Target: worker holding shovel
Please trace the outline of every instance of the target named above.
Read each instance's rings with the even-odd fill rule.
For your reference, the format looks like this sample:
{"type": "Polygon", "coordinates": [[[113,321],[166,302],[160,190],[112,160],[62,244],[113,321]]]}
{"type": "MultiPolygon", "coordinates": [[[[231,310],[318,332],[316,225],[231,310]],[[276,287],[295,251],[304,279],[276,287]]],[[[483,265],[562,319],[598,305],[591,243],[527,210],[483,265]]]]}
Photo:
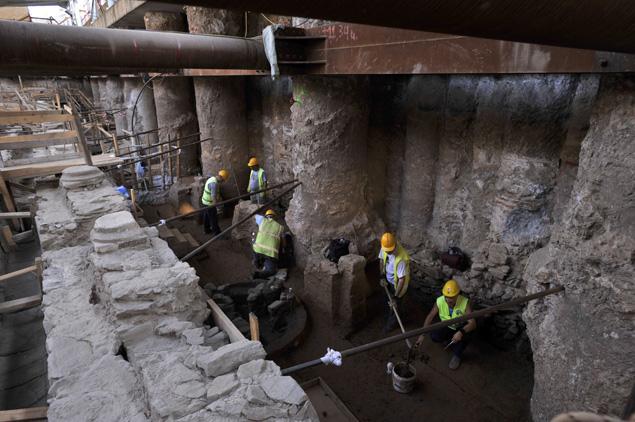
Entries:
{"type": "Polygon", "coordinates": [[[392,233],[385,232],[382,236],[379,257],[381,267],[381,271],[385,276],[385,280],[382,276],[381,284],[384,288],[388,297],[389,311],[386,324],[384,328],[385,333],[390,332],[398,323],[403,333],[404,327],[398,314],[399,304],[407,291],[410,279],[410,269],[409,265],[410,259],[405,249],[401,246],[392,233]]]}

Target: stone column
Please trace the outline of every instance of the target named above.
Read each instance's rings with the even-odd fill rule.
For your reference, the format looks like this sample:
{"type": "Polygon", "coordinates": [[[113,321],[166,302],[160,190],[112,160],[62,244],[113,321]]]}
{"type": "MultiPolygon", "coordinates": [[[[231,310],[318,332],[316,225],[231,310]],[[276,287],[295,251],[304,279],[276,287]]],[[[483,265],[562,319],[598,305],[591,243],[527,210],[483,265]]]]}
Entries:
{"type": "MultiPolygon", "coordinates": [[[[153,82],[153,90],[156,109],[156,118],[158,126],[165,129],[161,130],[159,137],[161,142],[181,138],[199,131],[195,108],[193,87],[191,78],[185,77],[175,77],[169,76],[153,82]]],[[[146,29],[156,31],[187,31],[186,23],[182,14],[165,12],[147,12],[144,17],[146,29]]],[[[182,149],[179,159],[181,176],[194,175],[199,172],[199,145],[182,149]]],[[[182,140],[181,144],[187,144],[197,139],[194,137],[182,140]]]]}
{"type": "MultiPolygon", "coordinates": [[[[141,91],[144,83],[141,78],[133,77],[135,78],[124,78],[124,101],[127,109],[126,118],[131,131],[134,133],[143,132],[157,128],[157,121],[154,98],[152,89],[152,82],[141,91]],[[134,112],[134,123],[132,120],[134,112]]],[[[158,142],[158,133],[155,132],[150,134],[142,135],[138,137],[139,142],[145,145],[149,142],[153,144],[158,142]]]]}
{"type": "MultiPolygon", "coordinates": [[[[222,168],[230,170],[236,178],[240,192],[244,192],[248,183],[249,170],[246,164],[249,159],[247,125],[245,82],[244,77],[195,77],[194,82],[197,115],[202,138],[214,138],[210,141],[201,144],[201,163],[204,175],[215,173],[222,168]]],[[[199,7],[186,7],[190,33],[244,36],[243,13],[232,11],[199,7]]],[[[232,196],[236,195],[236,183],[232,179],[224,188],[232,196]]],[[[264,168],[267,169],[267,163],[260,157],[264,168]]]]}
{"type": "Polygon", "coordinates": [[[294,140],[292,155],[294,174],[303,184],[296,189],[285,219],[296,238],[296,247],[300,260],[302,254],[320,252],[327,244],[330,239],[341,237],[349,238],[361,255],[369,257],[376,254],[383,225],[380,219],[371,211],[367,201],[367,138],[369,113],[368,102],[368,83],[366,78],[342,77],[298,77],[293,79],[295,104],[290,108],[294,140]]]}
{"type": "Polygon", "coordinates": [[[425,231],[431,218],[434,205],[437,163],[439,144],[442,132],[443,112],[445,106],[447,86],[446,78],[440,76],[428,77],[415,76],[411,80],[408,87],[408,104],[406,136],[403,169],[401,175],[388,172],[389,177],[402,177],[400,221],[398,231],[398,237],[407,247],[414,247],[420,244],[425,238],[425,231]]]}

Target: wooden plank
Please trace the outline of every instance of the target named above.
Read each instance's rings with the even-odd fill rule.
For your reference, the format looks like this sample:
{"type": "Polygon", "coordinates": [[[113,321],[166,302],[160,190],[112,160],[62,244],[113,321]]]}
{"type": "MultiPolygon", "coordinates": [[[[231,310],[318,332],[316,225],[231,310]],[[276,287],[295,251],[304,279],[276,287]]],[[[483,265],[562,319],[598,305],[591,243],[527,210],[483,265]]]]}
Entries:
{"type": "Polygon", "coordinates": [[[36,192],[35,188],[30,187],[13,181],[9,181],[8,184],[12,187],[13,187],[29,192],[34,193],[36,192]]]}
{"type": "MultiPolygon", "coordinates": [[[[61,122],[68,122],[73,121],[73,116],[68,114],[54,114],[34,115],[12,116],[5,116],[4,113],[0,113],[0,125],[15,125],[29,123],[61,122]]],[[[44,113],[48,113],[40,111],[41,112],[29,112],[25,114],[44,113]]]]}
{"type": "Polygon", "coordinates": [[[43,133],[26,135],[10,136],[4,136],[0,137],[0,148],[3,149],[30,148],[40,147],[78,142],[78,134],[76,130],[69,130],[71,131],[66,131],[43,133]],[[74,142],[60,142],[71,138],[74,142]]]}
{"type": "Polygon", "coordinates": [[[244,336],[232,322],[217,304],[212,299],[208,299],[207,302],[208,306],[210,307],[215,324],[227,334],[231,342],[235,342],[247,340],[244,336]]]}
{"type": "Polygon", "coordinates": [[[177,240],[177,241],[182,243],[187,242],[187,240],[183,235],[177,228],[173,228],[172,231],[172,232],[177,240]]]}
{"type": "Polygon", "coordinates": [[[31,218],[31,213],[29,212],[1,212],[0,215],[0,220],[18,218],[31,218]]]}
{"type": "Polygon", "coordinates": [[[73,119],[71,122],[71,124],[78,135],[79,143],[78,141],[77,145],[84,156],[85,164],[89,166],[93,166],[92,156],[85,137],[82,127],[81,121],[77,113],[73,113],[73,119]]]}
{"type": "Polygon", "coordinates": [[[37,270],[37,265],[33,265],[7,274],[0,275],[0,282],[8,280],[37,270]]]}
{"type": "Polygon", "coordinates": [[[249,315],[250,333],[252,342],[253,341],[259,341],[259,320],[257,316],[252,312],[250,312],[249,315]]]}
{"type": "Polygon", "coordinates": [[[328,421],[337,422],[358,422],[358,420],[347,407],[324,381],[321,376],[302,383],[301,386],[306,393],[318,414],[321,415],[328,415],[328,421]]]}
{"type": "MultiPolygon", "coordinates": [[[[5,178],[4,178],[2,173],[0,173],[0,193],[2,196],[6,210],[9,212],[17,212],[13,198],[9,189],[5,182],[5,178]]],[[[13,227],[17,229],[20,225],[20,222],[15,218],[12,222],[13,227]]]]}
{"type": "Polygon", "coordinates": [[[197,242],[195,238],[189,233],[182,233],[183,237],[187,240],[188,244],[194,248],[195,248],[201,245],[197,242]]]}
{"type": "Polygon", "coordinates": [[[42,294],[31,296],[1,303],[0,304],[0,314],[11,313],[16,312],[35,307],[40,305],[42,301],[42,294]]]}
{"type": "MultiPolygon", "coordinates": [[[[65,169],[72,166],[84,165],[84,158],[75,158],[64,160],[52,161],[45,163],[41,163],[1,168],[0,175],[7,179],[34,177],[50,175],[60,173],[65,169]]],[[[122,159],[117,157],[113,157],[109,155],[97,155],[92,157],[93,161],[93,165],[99,167],[116,165],[123,163],[122,159]]],[[[15,210],[7,210],[9,211],[16,211],[15,210]]]]}
{"type": "Polygon", "coordinates": [[[5,168],[30,165],[41,163],[48,163],[48,162],[79,158],[80,156],[77,152],[71,151],[70,152],[61,154],[48,155],[26,158],[17,159],[9,160],[5,161],[5,168]]]}
{"type": "Polygon", "coordinates": [[[12,251],[16,250],[17,246],[14,240],[13,239],[13,235],[11,230],[9,226],[2,226],[0,231],[0,235],[4,238],[4,241],[7,247],[8,251],[12,251]]]}
{"type": "Polygon", "coordinates": [[[34,407],[30,408],[18,409],[6,410],[0,411],[0,422],[28,421],[44,419],[47,419],[48,406],[42,406],[40,407],[34,407]]]}

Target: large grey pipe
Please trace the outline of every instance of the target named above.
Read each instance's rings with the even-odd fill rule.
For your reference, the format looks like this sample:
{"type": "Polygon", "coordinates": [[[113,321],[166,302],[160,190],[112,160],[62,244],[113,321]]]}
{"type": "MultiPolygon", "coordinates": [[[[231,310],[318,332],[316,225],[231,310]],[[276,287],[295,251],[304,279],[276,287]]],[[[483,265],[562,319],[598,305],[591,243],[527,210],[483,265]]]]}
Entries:
{"type": "Polygon", "coordinates": [[[236,37],[218,36],[136,30],[89,28],[8,21],[0,21],[0,73],[36,73],[44,71],[105,71],[156,72],[187,68],[232,69],[267,69],[268,65],[261,41],[236,37]]]}

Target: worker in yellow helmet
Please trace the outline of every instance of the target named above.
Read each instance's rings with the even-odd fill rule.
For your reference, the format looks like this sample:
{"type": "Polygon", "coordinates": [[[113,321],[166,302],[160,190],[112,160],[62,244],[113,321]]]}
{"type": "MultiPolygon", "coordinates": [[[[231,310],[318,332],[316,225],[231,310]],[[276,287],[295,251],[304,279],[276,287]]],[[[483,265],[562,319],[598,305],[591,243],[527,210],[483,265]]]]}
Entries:
{"type": "MultiPolygon", "coordinates": [[[[251,157],[248,163],[248,167],[250,168],[250,175],[249,182],[247,190],[248,193],[255,192],[259,190],[265,189],[267,185],[267,180],[266,175],[264,171],[259,165],[259,163],[256,157],[251,157]]],[[[261,192],[261,193],[249,196],[252,203],[263,204],[266,197],[265,192],[261,192]]]]}
{"type": "MultiPolygon", "coordinates": [[[[410,280],[410,258],[408,254],[392,233],[386,232],[381,236],[381,248],[378,256],[380,263],[381,272],[383,276],[380,282],[383,286],[388,286],[390,293],[394,298],[394,303],[398,309],[399,304],[406,293],[410,280]]],[[[385,334],[395,328],[397,321],[396,317],[391,309],[388,309],[388,315],[386,325],[384,329],[385,334]]]]}
{"type": "Polygon", "coordinates": [[[261,215],[255,215],[256,222],[258,226],[258,233],[253,245],[254,259],[254,264],[257,270],[254,274],[254,278],[265,278],[275,274],[278,269],[278,260],[280,247],[284,245],[284,240],[283,235],[284,231],[284,227],[275,220],[276,212],[272,209],[268,209],[264,217],[261,215]]]}
{"type": "MultiPolygon", "coordinates": [[[[438,297],[433,307],[427,316],[424,323],[424,327],[430,326],[437,315],[441,321],[445,321],[460,317],[464,315],[473,312],[468,298],[460,294],[460,286],[455,280],[451,279],[446,282],[442,289],[442,295],[438,297]]],[[[430,337],[434,342],[443,343],[447,343],[453,354],[448,367],[453,370],[458,368],[461,362],[461,357],[470,340],[471,334],[476,328],[476,319],[469,319],[467,322],[459,323],[445,327],[439,329],[431,332],[430,337]]],[[[416,343],[417,347],[421,344],[424,336],[420,336],[416,343]]]]}
{"type": "Polygon", "coordinates": [[[217,176],[213,176],[208,178],[204,186],[204,190],[201,199],[202,204],[207,207],[203,214],[204,218],[204,227],[205,233],[215,235],[219,234],[221,231],[218,222],[217,207],[214,205],[221,201],[220,189],[219,185],[227,180],[229,176],[229,172],[223,169],[219,171],[217,176]]]}

